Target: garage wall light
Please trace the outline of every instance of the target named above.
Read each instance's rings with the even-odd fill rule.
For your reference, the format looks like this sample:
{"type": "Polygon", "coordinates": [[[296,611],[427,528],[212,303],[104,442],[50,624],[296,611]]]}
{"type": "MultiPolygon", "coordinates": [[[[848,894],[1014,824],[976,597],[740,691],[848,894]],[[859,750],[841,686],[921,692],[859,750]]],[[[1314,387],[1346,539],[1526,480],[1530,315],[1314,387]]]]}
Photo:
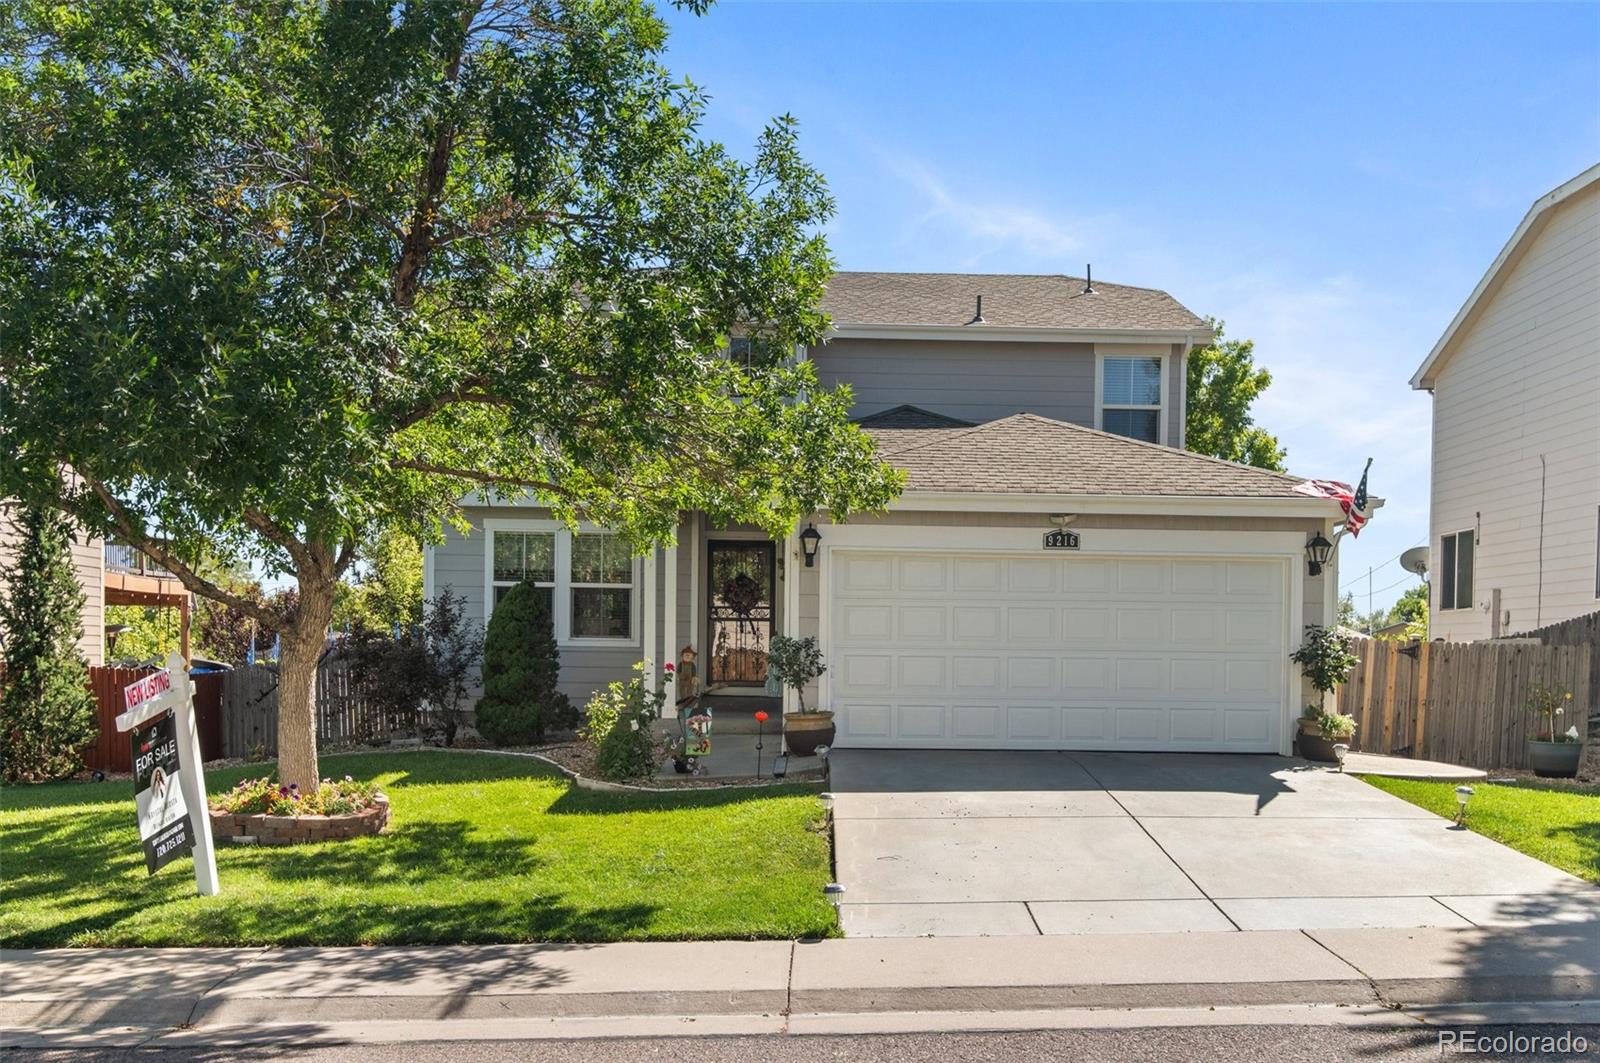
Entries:
{"type": "Polygon", "coordinates": [[[800,533],[799,538],[805,561],[805,566],[809,568],[814,566],[817,553],[821,538],[820,532],[816,529],[814,524],[808,524],[808,528],[800,533]]]}
{"type": "Polygon", "coordinates": [[[1308,563],[1308,572],[1310,576],[1317,576],[1321,574],[1323,566],[1327,563],[1331,556],[1334,548],[1331,542],[1319,532],[1306,543],[1305,550],[1308,563]]]}

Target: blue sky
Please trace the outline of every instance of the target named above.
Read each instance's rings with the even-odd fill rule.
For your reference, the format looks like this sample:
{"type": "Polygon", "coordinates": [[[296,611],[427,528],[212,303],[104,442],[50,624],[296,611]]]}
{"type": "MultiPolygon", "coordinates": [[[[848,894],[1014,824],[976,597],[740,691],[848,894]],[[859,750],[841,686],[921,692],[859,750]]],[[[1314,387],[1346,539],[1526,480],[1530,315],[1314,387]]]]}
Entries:
{"type": "Polygon", "coordinates": [[[1258,406],[1258,421],[1287,443],[1291,472],[1351,481],[1373,456],[1372,491],[1388,501],[1357,541],[1341,543],[1341,581],[1365,611],[1368,566],[1376,604],[1387,604],[1413,582],[1393,558],[1427,538],[1429,399],[1406,382],[1534,199],[1600,159],[1600,5],[1150,5],[723,2],[702,19],[674,11],[668,63],[712,94],[704,133],[745,151],[771,115],[788,112],[800,119],[805,155],[826,174],[839,206],[828,236],[840,269],[1077,273],[1090,261],[1098,279],[1165,288],[1196,312],[1224,318],[1229,335],[1250,338],[1276,382],[1258,406]]]}

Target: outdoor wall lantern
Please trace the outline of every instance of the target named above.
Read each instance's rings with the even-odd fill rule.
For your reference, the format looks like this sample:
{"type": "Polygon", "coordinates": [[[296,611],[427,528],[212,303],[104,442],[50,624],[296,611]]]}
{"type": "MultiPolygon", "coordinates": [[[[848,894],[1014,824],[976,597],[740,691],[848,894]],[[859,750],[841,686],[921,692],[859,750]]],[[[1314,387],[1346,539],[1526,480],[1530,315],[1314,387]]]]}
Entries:
{"type": "Polygon", "coordinates": [[[813,524],[808,524],[807,529],[800,533],[799,537],[805,560],[805,566],[809,568],[814,566],[816,556],[821,537],[820,533],[813,524]]]}
{"type": "Polygon", "coordinates": [[[1319,532],[1306,543],[1305,551],[1308,562],[1308,571],[1310,576],[1317,576],[1321,574],[1323,566],[1327,563],[1331,556],[1334,548],[1331,542],[1319,532]]]}

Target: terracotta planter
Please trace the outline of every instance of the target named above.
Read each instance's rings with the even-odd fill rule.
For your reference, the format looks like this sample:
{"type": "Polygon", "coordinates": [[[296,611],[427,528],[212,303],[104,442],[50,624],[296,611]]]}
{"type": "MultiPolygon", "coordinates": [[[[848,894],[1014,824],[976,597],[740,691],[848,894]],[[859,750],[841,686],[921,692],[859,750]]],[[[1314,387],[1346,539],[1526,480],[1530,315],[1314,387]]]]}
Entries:
{"type": "Polygon", "coordinates": [[[1570,778],[1576,775],[1583,748],[1582,743],[1573,741],[1558,742],[1529,739],[1527,745],[1530,767],[1538,777],[1570,778]]]}
{"type": "Polygon", "coordinates": [[[832,712],[822,711],[790,714],[783,716],[783,731],[788,752],[796,756],[813,756],[819,746],[832,745],[836,731],[832,712]]]}

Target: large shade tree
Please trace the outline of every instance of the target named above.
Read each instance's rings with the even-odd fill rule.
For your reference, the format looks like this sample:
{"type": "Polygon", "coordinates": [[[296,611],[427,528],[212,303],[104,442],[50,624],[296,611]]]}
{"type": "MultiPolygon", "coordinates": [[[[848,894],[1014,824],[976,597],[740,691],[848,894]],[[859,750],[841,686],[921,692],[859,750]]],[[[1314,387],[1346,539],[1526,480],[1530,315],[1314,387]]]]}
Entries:
{"type": "Polygon", "coordinates": [[[84,8],[35,0],[0,0],[0,490],[51,501],[87,527],[142,546],[198,593],[263,620],[262,604],[205,577],[192,562],[213,549],[292,577],[299,597],[283,631],[279,771],[305,788],[318,777],[311,692],[338,581],[365,542],[398,525],[436,537],[470,490],[540,498],[560,517],[617,527],[638,547],[668,539],[682,510],[784,530],[813,508],[843,513],[885,505],[899,484],[847,417],[848,395],[819,388],[809,367],[786,356],[825,327],[817,305],[831,264],[819,228],[832,209],[822,178],[798,156],[793,122],[776,119],[743,161],[697,134],[704,96],[660,65],[666,26],[641,0],[409,0],[395,4],[278,0],[115,1],[84,8]],[[721,356],[727,336],[741,329],[760,339],[750,364],[721,356]]]}

